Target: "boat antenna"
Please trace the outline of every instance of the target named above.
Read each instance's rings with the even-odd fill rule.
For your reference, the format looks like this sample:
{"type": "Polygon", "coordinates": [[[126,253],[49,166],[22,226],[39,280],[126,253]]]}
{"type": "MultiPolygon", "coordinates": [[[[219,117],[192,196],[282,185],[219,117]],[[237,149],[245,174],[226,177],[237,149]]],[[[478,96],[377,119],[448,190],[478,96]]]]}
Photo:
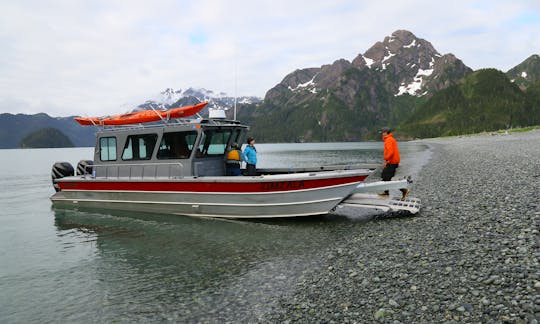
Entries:
{"type": "Polygon", "coordinates": [[[234,52],[234,65],[235,71],[234,94],[234,115],[233,120],[237,120],[237,52],[236,47],[235,45],[234,52]]]}

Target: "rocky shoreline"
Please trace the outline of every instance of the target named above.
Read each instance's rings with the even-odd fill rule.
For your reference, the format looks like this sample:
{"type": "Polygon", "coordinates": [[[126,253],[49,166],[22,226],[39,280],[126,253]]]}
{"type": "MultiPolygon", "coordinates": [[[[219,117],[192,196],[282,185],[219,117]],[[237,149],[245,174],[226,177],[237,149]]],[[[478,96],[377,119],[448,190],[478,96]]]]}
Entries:
{"type": "Polygon", "coordinates": [[[284,295],[260,320],[266,322],[303,322],[346,323],[379,321],[399,323],[424,322],[498,322],[537,323],[540,319],[540,193],[540,130],[524,133],[475,136],[421,141],[433,147],[432,158],[419,174],[413,188],[414,196],[422,199],[424,207],[417,216],[391,215],[366,222],[353,233],[333,242],[326,251],[321,251],[321,267],[307,271],[300,277],[291,294],[284,295]]]}

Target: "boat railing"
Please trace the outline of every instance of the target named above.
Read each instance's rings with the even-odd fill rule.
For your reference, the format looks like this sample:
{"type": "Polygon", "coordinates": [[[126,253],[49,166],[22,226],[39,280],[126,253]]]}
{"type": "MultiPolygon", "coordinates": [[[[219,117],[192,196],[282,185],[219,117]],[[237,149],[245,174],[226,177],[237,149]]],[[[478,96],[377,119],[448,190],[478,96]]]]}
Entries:
{"type": "Polygon", "coordinates": [[[165,126],[181,126],[198,124],[219,125],[229,125],[236,126],[240,125],[240,121],[222,119],[224,120],[209,119],[197,118],[186,118],[184,119],[173,119],[164,121],[164,120],[157,121],[149,124],[145,124],[139,123],[140,124],[122,125],[95,125],[100,127],[100,131],[123,130],[134,130],[144,129],[161,128],[165,126]]]}
{"type": "Polygon", "coordinates": [[[177,178],[181,178],[185,176],[183,163],[178,162],[173,162],[169,163],[138,163],[128,164],[124,163],[118,164],[107,164],[93,165],[92,176],[107,179],[118,179],[122,178],[133,179],[147,179],[166,178],[170,179],[177,178]]]}
{"type": "Polygon", "coordinates": [[[119,125],[99,125],[102,131],[119,130],[145,129],[161,128],[164,126],[187,125],[192,124],[197,122],[197,119],[191,119],[177,119],[165,121],[161,120],[152,123],[146,124],[141,123],[137,124],[119,125]]]}

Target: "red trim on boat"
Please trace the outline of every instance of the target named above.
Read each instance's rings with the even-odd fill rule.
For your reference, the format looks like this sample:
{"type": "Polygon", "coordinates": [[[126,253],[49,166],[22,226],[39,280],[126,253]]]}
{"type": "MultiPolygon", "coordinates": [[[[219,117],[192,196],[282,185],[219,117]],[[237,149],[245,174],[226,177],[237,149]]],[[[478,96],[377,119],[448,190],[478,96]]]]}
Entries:
{"type": "Polygon", "coordinates": [[[65,181],[59,180],[58,184],[61,190],[77,190],[100,191],[144,191],[199,192],[272,192],[312,189],[340,185],[363,181],[368,175],[335,178],[282,181],[238,182],[191,182],[169,181],[154,182],[134,181],[104,181],[96,180],[74,181],[65,181]]]}

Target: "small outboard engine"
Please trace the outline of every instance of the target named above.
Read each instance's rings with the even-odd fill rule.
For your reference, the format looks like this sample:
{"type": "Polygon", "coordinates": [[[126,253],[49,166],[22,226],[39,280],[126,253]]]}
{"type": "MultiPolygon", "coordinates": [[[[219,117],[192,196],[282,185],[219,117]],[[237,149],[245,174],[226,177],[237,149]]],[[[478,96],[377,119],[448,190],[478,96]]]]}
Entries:
{"type": "Polygon", "coordinates": [[[91,160],[82,160],[78,162],[76,171],[76,175],[83,175],[92,174],[93,167],[93,161],[91,160]]]}
{"type": "Polygon", "coordinates": [[[66,162],[57,162],[53,165],[51,174],[53,186],[56,192],[60,191],[60,189],[57,183],[56,182],[57,179],[61,179],[61,178],[74,175],[74,169],[72,165],[70,163],[66,162]]]}

